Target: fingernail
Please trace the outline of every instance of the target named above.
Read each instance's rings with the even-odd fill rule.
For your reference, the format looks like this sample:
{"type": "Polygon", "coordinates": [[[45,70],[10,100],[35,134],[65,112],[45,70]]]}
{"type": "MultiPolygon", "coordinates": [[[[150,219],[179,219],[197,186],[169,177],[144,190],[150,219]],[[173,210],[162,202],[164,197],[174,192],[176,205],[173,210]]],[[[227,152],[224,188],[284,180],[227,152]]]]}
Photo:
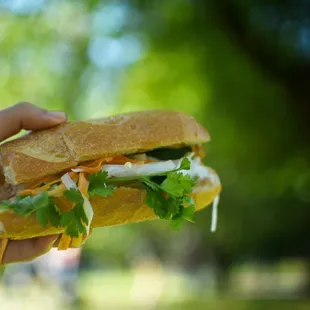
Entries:
{"type": "Polygon", "coordinates": [[[49,118],[52,118],[56,120],[62,122],[60,121],[65,121],[67,118],[66,113],[62,112],[54,111],[50,111],[46,113],[49,118]]]}

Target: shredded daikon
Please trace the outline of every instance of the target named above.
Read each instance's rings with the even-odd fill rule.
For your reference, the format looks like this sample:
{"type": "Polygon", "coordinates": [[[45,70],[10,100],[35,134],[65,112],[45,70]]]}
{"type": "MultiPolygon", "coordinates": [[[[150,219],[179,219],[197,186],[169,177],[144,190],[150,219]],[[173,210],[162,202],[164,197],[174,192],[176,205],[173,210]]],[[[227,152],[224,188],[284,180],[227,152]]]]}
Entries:
{"type": "Polygon", "coordinates": [[[176,169],[176,163],[170,160],[170,161],[150,163],[141,165],[142,164],[131,164],[131,166],[126,165],[119,165],[113,164],[103,165],[101,169],[102,171],[106,171],[110,177],[125,177],[142,176],[146,176],[152,174],[160,173],[164,173],[171,170],[176,169]]]}
{"type": "Polygon", "coordinates": [[[80,168],[75,168],[73,169],[70,170],[76,173],[84,172],[84,169],[80,168]]]}
{"type": "Polygon", "coordinates": [[[76,189],[77,190],[78,188],[76,184],[72,179],[69,174],[70,173],[68,173],[64,174],[61,178],[61,180],[68,190],[72,189],[76,189]]]}
{"type": "Polygon", "coordinates": [[[88,220],[88,225],[86,226],[87,234],[88,236],[90,229],[92,220],[93,220],[94,213],[93,208],[88,198],[86,197],[82,194],[84,201],[83,205],[84,211],[88,220]]]}
{"type": "MultiPolygon", "coordinates": [[[[107,172],[110,177],[124,177],[145,176],[163,173],[176,169],[180,166],[183,158],[179,160],[172,160],[143,164],[132,164],[128,165],[127,162],[125,165],[107,164],[102,166],[101,170],[107,172]]],[[[191,166],[189,170],[181,170],[180,172],[185,175],[189,175],[192,177],[199,177],[200,179],[209,178],[213,184],[217,184],[219,181],[217,175],[209,168],[205,166],[200,162],[200,158],[191,159],[191,157],[188,157],[191,163],[191,166]]]]}
{"type": "Polygon", "coordinates": [[[212,217],[211,228],[211,232],[215,232],[217,228],[217,224],[218,210],[219,199],[220,199],[219,195],[217,196],[216,196],[213,202],[212,211],[212,217]]]}

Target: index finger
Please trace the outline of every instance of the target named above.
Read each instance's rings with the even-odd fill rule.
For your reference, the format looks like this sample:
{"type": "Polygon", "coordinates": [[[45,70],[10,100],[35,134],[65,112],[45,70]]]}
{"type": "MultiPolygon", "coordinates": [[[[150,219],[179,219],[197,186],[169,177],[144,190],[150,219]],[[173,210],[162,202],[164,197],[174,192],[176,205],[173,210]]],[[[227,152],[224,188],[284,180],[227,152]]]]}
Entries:
{"type": "Polygon", "coordinates": [[[66,117],[65,113],[61,112],[48,111],[35,106],[29,103],[20,103],[0,111],[0,141],[5,139],[18,133],[21,129],[32,130],[36,130],[43,129],[55,126],[66,121],[66,117]]]}
{"type": "MultiPolygon", "coordinates": [[[[5,265],[11,263],[30,261],[31,260],[48,252],[52,248],[53,244],[58,237],[54,235],[46,236],[23,240],[9,240],[3,256],[3,259],[1,263],[5,265]]],[[[4,240],[0,239],[0,246],[4,240]]]]}

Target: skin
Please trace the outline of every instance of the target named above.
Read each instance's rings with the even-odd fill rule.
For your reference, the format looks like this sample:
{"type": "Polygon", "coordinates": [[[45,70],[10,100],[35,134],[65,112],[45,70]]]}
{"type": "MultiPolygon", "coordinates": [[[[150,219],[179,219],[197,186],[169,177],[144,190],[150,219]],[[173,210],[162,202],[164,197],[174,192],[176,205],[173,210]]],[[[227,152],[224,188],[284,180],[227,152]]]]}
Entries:
{"type": "MultiPolygon", "coordinates": [[[[61,112],[47,111],[28,103],[20,103],[0,111],[0,142],[18,133],[23,129],[30,130],[38,130],[52,127],[67,121],[66,113],[61,112]]],[[[59,236],[57,235],[51,235],[53,236],[48,236],[16,241],[9,241],[4,255],[2,263],[6,264],[24,261],[29,261],[50,251],[52,247],[57,245],[59,236]]],[[[0,246],[2,242],[0,238],[0,246]]]]}

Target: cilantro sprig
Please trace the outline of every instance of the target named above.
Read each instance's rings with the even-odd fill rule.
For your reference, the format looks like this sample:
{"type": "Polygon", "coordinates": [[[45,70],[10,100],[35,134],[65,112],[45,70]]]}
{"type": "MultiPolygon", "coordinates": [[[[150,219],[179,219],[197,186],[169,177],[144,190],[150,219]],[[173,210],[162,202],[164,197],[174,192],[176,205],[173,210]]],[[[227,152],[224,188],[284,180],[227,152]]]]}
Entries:
{"type": "Polygon", "coordinates": [[[119,182],[134,181],[140,181],[144,186],[147,192],[146,201],[147,205],[153,209],[155,214],[161,219],[171,220],[173,229],[178,229],[184,221],[188,221],[193,222],[195,207],[193,200],[187,195],[191,193],[197,180],[196,178],[192,178],[188,175],[184,175],[181,170],[190,170],[190,161],[188,158],[184,158],[178,168],[164,173],[157,173],[147,176],[122,177],[108,178],[107,172],[99,172],[90,176],[89,180],[90,184],[89,189],[90,195],[100,195],[113,194],[116,187],[112,185],[119,182]],[[159,184],[153,181],[153,177],[157,177],[160,176],[165,177],[162,183],[159,184]]]}
{"type": "Polygon", "coordinates": [[[74,207],[69,211],[62,214],[61,221],[61,226],[66,228],[65,231],[66,234],[72,237],[77,237],[81,234],[86,233],[86,225],[88,225],[88,220],[84,210],[83,203],[84,205],[84,200],[79,190],[71,189],[64,192],[64,196],[71,202],[75,203],[74,207]]]}
{"type": "Polygon", "coordinates": [[[90,196],[98,195],[103,197],[107,197],[111,195],[115,192],[116,188],[114,185],[107,185],[108,179],[108,173],[106,172],[98,171],[100,172],[90,175],[89,180],[89,188],[88,193],[89,191],[90,196]]]}
{"type": "Polygon", "coordinates": [[[13,212],[22,216],[28,216],[34,213],[39,223],[45,228],[49,222],[53,227],[59,227],[61,219],[61,213],[59,209],[55,203],[53,198],[48,196],[47,192],[43,192],[36,196],[17,196],[15,200],[13,201],[6,200],[1,202],[1,210],[12,210],[13,212]]]}
{"type": "MultiPolygon", "coordinates": [[[[161,219],[170,220],[172,224],[173,229],[179,229],[185,221],[193,222],[195,207],[193,199],[189,195],[198,180],[180,172],[190,169],[190,159],[184,158],[178,168],[170,171],[146,176],[120,177],[110,178],[107,172],[100,171],[89,176],[89,188],[88,192],[91,197],[98,195],[104,197],[111,196],[115,191],[117,182],[137,181],[141,182],[146,191],[146,204],[153,209],[155,214],[161,219]],[[160,177],[163,179],[161,183],[155,182],[153,177],[160,177]]],[[[66,212],[62,212],[57,206],[54,198],[48,196],[47,192],[43,192],[36,196],[17,196],[14,201],[1,201],[0,210],[11,210],[15,213],[24,216],[35,215],[39,223],[44,227],[50,224],[55,227],[64,227],[66,234],[72,237],[77,237],[81,234],[86,233],[86,228],[88,224],[88,219],[85,213],[84,206],[84,199],[79,190],[75,189],[65,191],[64,195],[68,200],[74,204],[73,208],[66,212]]]]}
{"type": "Polygon", "coordinates": [[[155,213],[159,218],[164,219],[172,220],[172,227],[175,229],[179,229],[182,224],[186,221],[193,222],[195,207],[193,199],[187,194],[190,194],[196,182],[196,180],[187,175],[184,175],[179,172],[168,172],[166,178],[157,188],[150,185],[150,180],[144,183],[148,186],[147,191],[147,203],[152,209],[153,207],[155,213]]]}
{"type": "Polygon", "coordinates": [[[17,196],[14,201],[2,201],[1,204],[0,210],[11,210],[15,213],[22,216],[30,216],[31,214],[35,214],[37,221],[45,228],[49,224],[55,227],[65,227],[65,233],[72,237],[78,237],[80,233],[86,233],[86,229],[85,226],[89,223],[83,207],[84,200],[80,192],[72,189],[64,192],[64,196],[71,202],[75,204],[71,210],[66,212],[61,212],[57,206],[53,198],[48,196],[47,192],[43,192],[36,196],[17,196]]]}

